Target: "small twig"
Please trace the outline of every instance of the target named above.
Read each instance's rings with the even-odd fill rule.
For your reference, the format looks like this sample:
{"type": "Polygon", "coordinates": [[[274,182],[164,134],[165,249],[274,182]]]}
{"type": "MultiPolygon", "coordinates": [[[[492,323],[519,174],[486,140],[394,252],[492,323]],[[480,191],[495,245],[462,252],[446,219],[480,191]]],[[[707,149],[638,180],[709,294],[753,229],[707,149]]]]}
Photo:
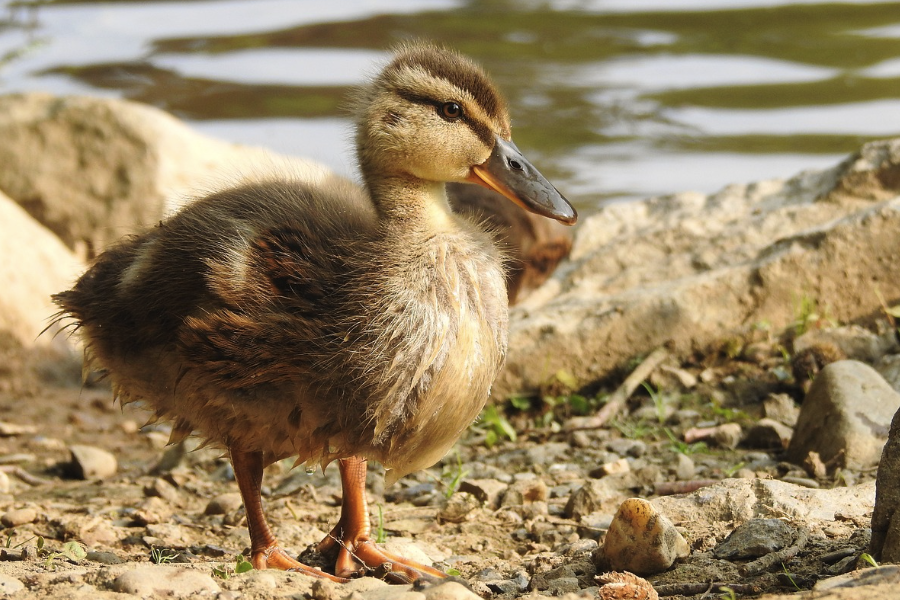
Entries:
{"type": "Polygon", "coordinates": [[[15,476],[27,484],[33,486],[43,485],[52,483],[50,480],[39,477],[28,472],[19,466],[15,465],[0,465],[0,470],[15,476]]]}
{"type": "Polygon", "coordinates": [[[773,566],[788,561],[798,554],[806,545],[809,539],[809,534],[806,528],[802,526],[798,528],[797,537],[792,545],[780,551],[770,553],[760,558],[741,567],[740,572],[745,576],[752,576],[767,571],[773,566]]]}
{"type": "Polygon", "coordinates": [[[607,402],[594,416],[582,421],[576,426],[566,429],[570,431],[596,429],[604,427],[609,420],[622,410],[630,397],[641,384],[670,354],[663,348],[658,348],[651,353],[625,380],[614,392],[609,398],[607,402]]]}

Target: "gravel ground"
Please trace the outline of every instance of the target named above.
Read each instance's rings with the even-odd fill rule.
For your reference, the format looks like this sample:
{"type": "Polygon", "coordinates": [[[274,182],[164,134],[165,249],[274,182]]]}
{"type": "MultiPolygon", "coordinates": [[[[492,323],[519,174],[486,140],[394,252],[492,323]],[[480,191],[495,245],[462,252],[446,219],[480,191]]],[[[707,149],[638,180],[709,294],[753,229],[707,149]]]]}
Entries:
{"type": "MultiPolygon", "coordinates": [[[[549,379],[542,399],[514,399],[486,412],[442,463],[384,490],[379,467],[370,468],[369,487],[373,530],[392,548],[413,558],[426,558],[458,575],[482,597],[512,598],[532,594],[597,596],[595,551],[621,500],[690,490],[706,481],[732,477],[782,479],[812,488],[854,484],[873,480],[875,472],[832,471],[816,479],[799,467],[781,461],[781,448],[765,448],[772,436],[729,450],[727,437],[685,442],[687,430],[736,423],[746,432],[764,416],[762,401],[777,393],[788,409],[804,395],[778,342],[759,332],[742,339],[728,340],[706,355],[681,364],[670,359],[630,395],[622,411],[601,428],[592,417],[640,361],[591,389],[573,395],[565,372],[549,379]]],[[[139,406],[118,407],[102,382],[80,385],[80,365],[25,351],[8,339],[0,341],[0,503],[5,548],[0,555],[0,590],[14,591],[18,580],[25,588],[13,597],[115,597],[124,572],[162,562],[148,577],[170,577],[164,566],[187,566],[200,577],[192,593],[218,593],[220,598],[263,598],[275,595],[302,598],[341,598],[353,591],[363,597],[377,597],[376,580],[334,590],[294,573],[242,572],[239,555],[247,556],[248,534],[230,464],[213,448],[189,451],[191,444],[169,447],[166,424],[144,425],[147,415],[139,406]],[[76,443],[106,450],[117,459],[115,473],[104,479],[80,479],[69,448],[76,443]]],[[[851,570],[867,543],[867,522],[850,519],[826,531],[812,531],[798,553],[752,577],[740,568],[746,561],[716,559],[710,552],[734,529],[734,522],[687,534],[692,556],[649,580],[672,597],[701,598],[713,581],[744,585],[743,594],[807,589],[820,578],[851,570]]],[[[341,492],[335,466],[309,474],[285,461],[267,469],[264,491],[268,517],[281,544],[310,564],[329,565],[311,550],[338,519],[341,492]]]]}

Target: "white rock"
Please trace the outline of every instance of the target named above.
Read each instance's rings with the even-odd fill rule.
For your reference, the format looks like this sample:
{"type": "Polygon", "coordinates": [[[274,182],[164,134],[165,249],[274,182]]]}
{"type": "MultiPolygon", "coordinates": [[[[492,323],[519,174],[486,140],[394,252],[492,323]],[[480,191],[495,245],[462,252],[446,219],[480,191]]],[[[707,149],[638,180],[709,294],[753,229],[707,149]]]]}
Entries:
{"type": "Polygon", "coordinates": [[[594,381],[633,358],[665,345],[681,356],[700,350],[757,322],[766,321],[777,332],[793,324],[798,294],[805,294],[829,309],[829,317],[845,323],[880,311],[878,296],[872,292],[871,281],[878,281],[882,298],[900,298],[900,261],[890,260],[896,250],[896,233],[900,228],[900,200],[891,189],[877,189],[880,175],[900,165],[900,139],[871,143],[842,164],[826,171],[802,173],[790,180],[731,186],[713,195],[683,194],[604,206],[595,214],[585,219],[576,235],[570,263],[559,268],[550,283],[511,311],[508,364],[494,388],[497,397],[513,391],[539,390],[546,373],[564,368],[580,381],[594,381]]]}
{"type": "Polygon", "coordinates": [[[26,211],[0,191],[0,286],[4,290],[0,295],[0,330],[7,330],[25,347],[54,345],[57,349],[68,352],[68,344],[66,335],[55,335],[60,330],[55,327],[40,336],[42,331],[49,325],[51,316],[58,310],[50,299],[51,294],[67,289],[84,270],[84,264],[52,232],[32,218],[26,211]]]}
{"type": "Polygon", "coordinates": [[[72,465],[75,476],[82,479],[105,479],[115,474],[117,470],[117,461],[114,455],[107,451],[99,448],[83,445],[73,445],[69,447],[72,456],[72,465]]]}
{"type": "Polygon", "coordinates": [[[14,594],[24,589],[24,584],[17,578],[4,574],[0,574],[0,595],[6,596],[14,594]]]}
{"type": "Polygon", "coordinates": [[[158,597],[180,597],[216,593],[221,589],[210,575],[203,572],[182,568],[157,565],[136,568],[119,575],[113,582],[112,587],[114,591],[135,594],[145,598],[153,596],[158,597]]]}

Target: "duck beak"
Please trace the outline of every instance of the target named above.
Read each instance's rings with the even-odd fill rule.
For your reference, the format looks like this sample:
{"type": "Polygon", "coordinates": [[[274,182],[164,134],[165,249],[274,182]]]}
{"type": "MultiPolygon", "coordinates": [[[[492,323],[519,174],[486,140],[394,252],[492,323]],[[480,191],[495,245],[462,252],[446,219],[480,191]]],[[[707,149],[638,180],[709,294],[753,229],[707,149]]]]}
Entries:
{"type": "Polygon", "coordinates": [[[551,218],[567,225],[573,225],[577,220],[577,213],[571,205],[559,192],[523,155],[513,142],[495,136],[495,145],[492,153],[484,163],[472,167],[466,181],[479,184],[503,195],[524,209],[539,215],[551,218]]]}

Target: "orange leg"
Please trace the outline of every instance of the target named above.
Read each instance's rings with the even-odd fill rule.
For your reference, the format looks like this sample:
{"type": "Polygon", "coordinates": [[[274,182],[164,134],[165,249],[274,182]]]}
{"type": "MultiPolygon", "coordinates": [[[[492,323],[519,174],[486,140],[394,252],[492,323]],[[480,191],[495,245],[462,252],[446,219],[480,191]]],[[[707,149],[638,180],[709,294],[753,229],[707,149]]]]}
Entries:
{"type": "Polygon", "coordinates": [[[251,562],[254,568],[260,570],[270,568],[296,571],[316,577],[345,583],[343,578],[333,576],[303,564],[290,557],[278,544],[268,525],[263,511],[260,491],[263,473],[263,461],[261,452],[244,452],[231,448],[231,458],[235,475],[245,507],[251,542],[251,562]]]}
{"type": "Polygon", "coordinates": [[[385,567],[389,568],[386,578],[398,583],[406,583],[425,578],[443,578],[447,575],[436,569],[384,551],[377,546],[370,536],[370,526],[365,487],[367,466],[365,460],[357,457],[339,460],[343,492],[343,500],[340,520],[330,533],[318,546],[318,552],[337,552],[335,572],[339,577],[346,577],[385,567]]]}

